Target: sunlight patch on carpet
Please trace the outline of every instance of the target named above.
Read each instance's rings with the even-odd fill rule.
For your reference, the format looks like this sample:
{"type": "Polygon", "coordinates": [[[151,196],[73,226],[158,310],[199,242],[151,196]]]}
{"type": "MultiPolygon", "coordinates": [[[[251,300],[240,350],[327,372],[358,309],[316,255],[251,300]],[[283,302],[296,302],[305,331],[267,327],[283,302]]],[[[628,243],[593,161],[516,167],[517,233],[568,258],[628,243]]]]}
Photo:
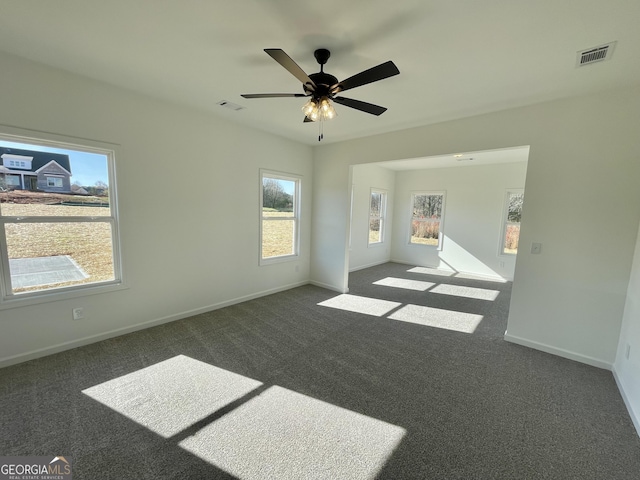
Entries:
{"type": "Polygon", "coordinates": [[[435,286],[435,283],[391,277],[387,277],[372,283],[376,285],[392,287],[417,291],[425,291],[435,286]]]}
{"type": "Polygon", "coordinates": [[[427,267],[414,267],[406,271],[410,273],[415,273],[431,275],[444,276],[448,277],[455,276],[456,272],[452,271],[448,271],[427,267]]]}
{"type": "Polygon", "coordinates": [[[471,287],[444,284],[440,284],[430,290],[431,293],[435,293],[481,300],[494,301],[500,293],[500,291],[494,290],[471,287]]]}
{"type": "Polygon", "coordinates": [[[374,479],[390,457],[406,433],[403,428],[318,400],[278,386],[273,386],[179,443],[181,447],[202,459],[242,480],[260,480],[268,478],[297,479],[374,479]]]}
{"type": "Polygon", "coordinates": [[[390,319],[433,327],[456,331],[466,333],[473,333],[484,317],[479,315],[409,304],[398,310],[388,317],[390,319]]]}
{"type": "Polygon", "coordinates": [[[165,438],[171,437],[229,404],[241,398],[253,390],[261,386],[260,382],[182,355],[164,361],[84,390],[83,393],[165,438]]]}
{"type": "Polygon", "coordinates": [[[401,303],[347,294],[342,294],[325,301],[318,303],[318,305],[353,312],[382,317],[401,305],[401,303]]]}

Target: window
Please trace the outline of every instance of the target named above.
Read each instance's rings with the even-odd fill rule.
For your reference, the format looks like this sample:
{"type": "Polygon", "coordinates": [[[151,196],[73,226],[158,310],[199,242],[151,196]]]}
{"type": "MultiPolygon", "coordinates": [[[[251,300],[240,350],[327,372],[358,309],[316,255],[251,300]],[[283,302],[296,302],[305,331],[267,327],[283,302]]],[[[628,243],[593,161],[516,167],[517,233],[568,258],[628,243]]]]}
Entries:
{"type": "Polygon", "coordinates": [[[445,194],[441,192],[436,192],[428,193],[416,193],[412,195],[412,216],[411,221],[410,244],[433,246],[441,248],[442,242],[443,217],[445,194]]]}
{"type": "Polygon", "coordinates": [[[260,243],[260,264],[266,264],[290,259],[299,255],[299,213],[300,181],[299,177],[271,172],[261,171],[261,177],[260,212],[261,216],[260,243]]]}
{"type": "Polygon", "coordinates": [[[63,179],[59,177],[55,177],[47,176],[46,178],[47,182],[47,186],[51,187],[55,187],[62,188],[63,186],[63,179]]]}
{"type": "Polygon", "coordinates": [[[18,187],[21,185],[20,176],[18,175],[6,174],[5,177],[5,182],[7,186],[14,187],[18,187]]]}
{"type": "MultiPolygon", "coordinates": [[[[96,288],[106,289],[123,288],[119,254],[117,211],[115,202],[114,151],[101,146],[75,145],[58,141],[36,139],[0,133],[0,152],[33,157],[30,167],[33,172],[54,161],[62,171],[70,172],[69,181],[63,181],[63,176],[45,176],[42,187],[53,186],[62,189],[56,193],[34,190],[8,189],[0,192],[0,307],[39,302],[94,293],[96,288]],[[70,183],[83,187],[87,194],[74,196],[69,187],[70,183]],[[109,185],[106,190],[98,195],[95,185],[109,185]]],[[[15,184],[11,175],[6,175],[6,184],[15,184]]]]}
{"type": "Polygon", "coordinates": [[[369,228],[368,243],[369,245],[382,243],[384,241],[383,230],[385,222],[386,208],[386,200],[387,196],[386,192],[375,190],[371,190],[370,200],[369,221],[369,228]]]}
{"type": "Polygon", "coordinates": [[[524,196],[524,190],[508,190],[506,196],[503,223],[503,229],[500,253],[504,255],[513,255],[517,254],[520,230],[520,226],[524,196]]]}

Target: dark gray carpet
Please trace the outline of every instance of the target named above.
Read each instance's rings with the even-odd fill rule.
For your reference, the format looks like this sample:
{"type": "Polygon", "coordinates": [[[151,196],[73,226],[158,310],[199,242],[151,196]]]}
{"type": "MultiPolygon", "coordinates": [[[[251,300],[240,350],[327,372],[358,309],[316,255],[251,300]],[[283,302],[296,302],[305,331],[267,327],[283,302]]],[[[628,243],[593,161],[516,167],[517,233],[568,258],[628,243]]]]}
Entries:
{"type": "Polygon", "coordinates": [[[350,274],[350,296],[307,286],[0,370],[0,455],[64,455],[73,459],[75,479],[352,478],[405,479],[636,479],[640,471],[640,443],[610,372],[504,342],[511,284],[427,274],[393,262],[350,274]],[[336,308],[367,309],[372,305],[361,297],[382,300],[375,316],[336,308]]]}

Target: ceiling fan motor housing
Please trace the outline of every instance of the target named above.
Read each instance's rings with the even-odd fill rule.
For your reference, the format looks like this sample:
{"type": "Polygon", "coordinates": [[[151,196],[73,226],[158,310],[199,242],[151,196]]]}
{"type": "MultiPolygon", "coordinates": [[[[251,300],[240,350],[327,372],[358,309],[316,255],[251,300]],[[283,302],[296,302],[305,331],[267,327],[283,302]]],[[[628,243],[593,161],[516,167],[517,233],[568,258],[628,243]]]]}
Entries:
{"type": "Polygon", "coordinates": [[[303,84],[303,88],[306,94],[311,94],[317,98],[325,96],[331,96],[330,88],[338,83],[338,79],[334,76],[323,72],[317,72],[319,73],[310,74],[309,77],[315,84],[316,86],[315,90],[309,88],[308,84],[303,84]]]}

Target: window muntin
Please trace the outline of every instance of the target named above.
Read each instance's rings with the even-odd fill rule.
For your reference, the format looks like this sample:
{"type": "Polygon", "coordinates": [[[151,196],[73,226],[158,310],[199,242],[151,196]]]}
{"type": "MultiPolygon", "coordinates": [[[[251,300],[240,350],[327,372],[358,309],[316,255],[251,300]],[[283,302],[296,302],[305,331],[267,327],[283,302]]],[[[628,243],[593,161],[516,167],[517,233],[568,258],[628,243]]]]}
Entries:
{"type": "Polygon", "coordinates": [[[370,245],[383,243],[384,239],[384,229],[386,210],[387,193],[383,191],[372,189],[370,196],[369,225],[368,244],[370,245]]]}
{"type": "Polygon", "coordinates": [[[260,264],[266,264],[298,257],[299,251],[299,218],[300,178],[292,175],[262,171],[260,187],[260,264]]]}
{"type": "Polygon", "coordinates": [[[503,227],[500,251],[501,255],[513,255],[517,254],[520,230],[520,226],[524,196],[524,190],[519,189],[517,190],[509,190],[506,195],[503,222],[503,227]]]}
{"type": "Polygon", "coordinates": [[[443,218],[445,195],[443,192],[421,192],[412,194],[411,208],[412,206],[411,221],[410,244],[433,246],[441,248],[442,242],[443,218]]]}
{"type": "MultiPolygon", "coordinates": [[[[114,151],[106,148],[44,140],[0,133],[0,147],[5,151],[35,151],[38,157],[43,153],[68,156],[71,174],[76,183],[109,185],[103,196],[87,195],[74,195],[69,191],[52,194],[36,188],[30,191],[21,183],[0,193],[0,275],[1,293],[0,306],[5,306],[50,300],[52,295],[72,296],[92,292],[97,287],[122,285],[122,279],[119,254],[118,229],[115,204],[114,151]]],[[[68,188],[62,176],[46,175],[44,185],[68,188]]],[[[4,182],[11,181],[11,175],[5,174],[4,182]]],[[[38,169],[38,160],[33,160],[33,169],[38,169]]]]}

